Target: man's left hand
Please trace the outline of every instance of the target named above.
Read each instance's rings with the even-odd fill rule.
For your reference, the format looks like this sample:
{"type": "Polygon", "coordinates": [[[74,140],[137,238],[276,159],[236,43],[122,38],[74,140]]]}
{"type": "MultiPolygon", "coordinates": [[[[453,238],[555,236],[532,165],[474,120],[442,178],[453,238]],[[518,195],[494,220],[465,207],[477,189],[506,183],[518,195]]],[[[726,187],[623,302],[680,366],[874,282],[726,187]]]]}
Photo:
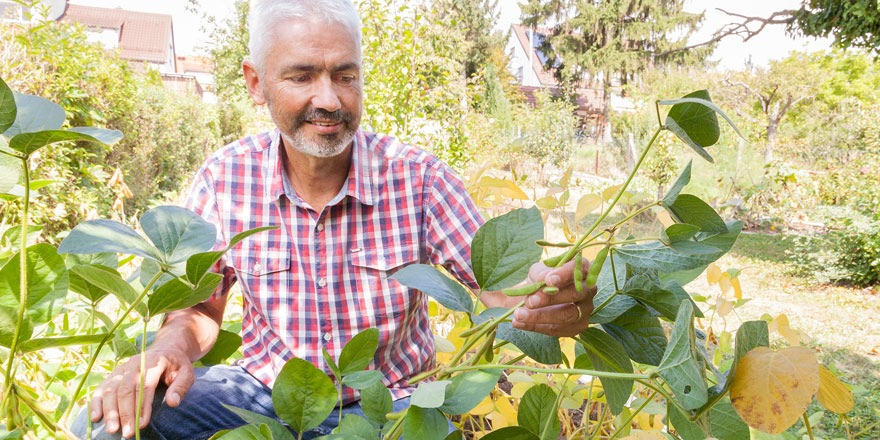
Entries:
{"type": "MultiPolygon", "coordinates": [[[[593,298],[596,293],[595,286],[588,288],[584,281],[582,292],[577,292],[574,283],[574,261],[570,261],[561,267],[555,268],[548,267],[541,262],[534,264],[530,269],[527,283],[544,281],[547,287],[557,288],[558,292],[550,294],[541,289],[534,293],[525,297],[525,305],[514,312],[512,325],[516,328],[560,337],[577,335],[588,327],[590,316],[593,310],[593,298]]],[[[587,274],[589,267],[589,262],[584,258],[582,274],[587,274]]]]}

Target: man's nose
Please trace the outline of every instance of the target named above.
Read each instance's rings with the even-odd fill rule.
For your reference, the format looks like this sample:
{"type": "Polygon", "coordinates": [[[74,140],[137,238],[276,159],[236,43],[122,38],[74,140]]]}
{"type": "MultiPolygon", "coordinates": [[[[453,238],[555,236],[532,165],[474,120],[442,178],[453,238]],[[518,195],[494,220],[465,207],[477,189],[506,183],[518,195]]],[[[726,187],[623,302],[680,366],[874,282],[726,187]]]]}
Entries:
{"type": "Polygon", "coordinates": [[[312,103],[314,107],[325,110],[329,112],[335,112],[341,108],[341,103],[334,85],[332,81],[328,78],[323,78],[316,82],[312,103]]]}

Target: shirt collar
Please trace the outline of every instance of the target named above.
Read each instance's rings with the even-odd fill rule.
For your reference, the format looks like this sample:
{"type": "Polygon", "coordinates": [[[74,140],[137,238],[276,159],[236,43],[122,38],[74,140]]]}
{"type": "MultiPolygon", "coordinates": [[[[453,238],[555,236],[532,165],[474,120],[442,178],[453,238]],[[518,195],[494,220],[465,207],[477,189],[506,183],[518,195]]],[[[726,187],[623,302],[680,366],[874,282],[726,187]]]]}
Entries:
{"type": "MultiPolygon", "coordinates": [[[[373,146],[369,144],[367,136],[363,130],[358,129],[355,134],[352,152],[352,161],[348,177],[339,195],[332,200],[331,204],[339,203],[346,196],[350,196],[367,205],[373,205],[378,196],[378,188],[376,188],[374,177],[381,165],[379,155],[373,150],[373,146]]],[[[280,131],[276,128],[272,134],[271,142],[268,151],[268,163],[272,170],[266,174],[267,181],[265,183],[267,203],[272,203],[284,195],[297,204],[302,203],[292,190],[289,194],[285,189],[285,183],[286,177],[283,172],[283,166],[280,153],[281,143],[280,131]]]]}

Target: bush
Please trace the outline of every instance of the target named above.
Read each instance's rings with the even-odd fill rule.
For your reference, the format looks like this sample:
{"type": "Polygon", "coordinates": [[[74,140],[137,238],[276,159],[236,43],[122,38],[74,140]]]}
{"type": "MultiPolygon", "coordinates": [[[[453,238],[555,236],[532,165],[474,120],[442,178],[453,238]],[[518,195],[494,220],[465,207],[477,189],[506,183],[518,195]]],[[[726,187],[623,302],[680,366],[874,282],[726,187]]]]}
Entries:
{"type": "Polygon", "coordinates": [[[844,219],[842,228],[831,233],[830,238],[838,258],[835,264],[841,273],[841,281],[862,287],[880,283],[880,217],[876,217],[867,223],[860,223],[851,219],[844,219]]]}

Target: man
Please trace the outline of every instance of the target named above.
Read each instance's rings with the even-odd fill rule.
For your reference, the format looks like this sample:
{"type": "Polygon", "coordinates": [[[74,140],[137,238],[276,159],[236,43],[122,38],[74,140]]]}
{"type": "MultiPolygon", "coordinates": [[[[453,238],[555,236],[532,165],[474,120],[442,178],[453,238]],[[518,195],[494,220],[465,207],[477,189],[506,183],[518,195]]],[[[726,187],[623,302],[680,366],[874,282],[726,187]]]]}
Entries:
{"type": "MultiPolygon", "coordinates": [[[[482,221],[459,178],[446,165],[420,149],[360,129],[363,83],[359,17],[350,0],[290,0],[252,2],[249,20],[251,58],[242,64],[248,90],[256,105],[267,105],[277,130],[243,139],[214,153],[198,173],[187,206],[218,226],[218,247],[236,233],[259,226],[276,225],[280,228],[253,236],[231,250],[217,268],[225,277],[222,288],[209,300],[190,309],[170,313],[147,352],[145,403],[141,421],[134,421],[139,362],[130,360],[117,368],[96,391],[88,412],[99,436],[132,436],[137,424],[145,438],[207,438],[215,432],[244,424],[222,404],[237,406],[275,418],[270,387],[285,361],[295,355],[323,368],[322,348],[337,358],[342,346],[360,331],[373,327],[380,330],[380,346],[370,368],[379,370],[396,400],[395,409],[406,407],[412,389],[406,379],[431,368],[434,356],[425,296],[388,279],[395,270],[415,262],[442,264],[465,284],[477,289],[469,264],[469,243],[482,221]],[[215,342],[231,283],[241,281],[243,296],[243,360],[237,365],[194,370],[191,364],[205,354],[215,342]]],[[[514,316],[513,326],[560,336],[576,334],[587,328],[593,292],[577,293],[572,286],[573,264],[552,271],[540,264],[533,267],[529,277],[560,288],[556,296],[536,292],[514,316]]],[[[487,306],[513,306],[520,301],[497,292],[484,292],[480,297],[487,306]]],[[[355,394],[350,389],[342,396],[346,412],[360,412],[355,394]]],[[[309,436],[327,434],[337,422],[335,414],[309,436]]]]}

